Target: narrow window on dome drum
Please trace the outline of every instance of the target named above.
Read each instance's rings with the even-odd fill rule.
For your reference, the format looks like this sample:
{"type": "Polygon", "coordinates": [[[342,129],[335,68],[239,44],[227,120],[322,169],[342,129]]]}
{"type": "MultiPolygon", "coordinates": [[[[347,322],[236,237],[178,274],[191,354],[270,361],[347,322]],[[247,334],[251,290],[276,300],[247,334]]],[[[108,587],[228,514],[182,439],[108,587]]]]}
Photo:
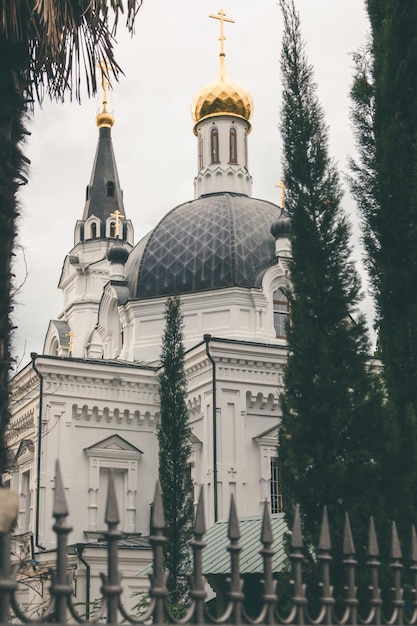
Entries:
{"type": "Polygon", "coordinates": [[[214,127],[211,131],[211,136],[210,134],[211,142],[211,162],[214,163],[219,163],[219,144],[218,129],[214,127]]]}
{"type": "Polygon", "coordinates": [[[287,338],[287,331],[289,320],[289,304],[287,298],[281,289],[279,289],[273,293],[273,306],[274,326],[277,338],[287,338]]]}
{"type": "Polygon", "coordinates": [[[112,237],[112,238],[116,236],[116,226],[115,222],[111,222],[110,225],[110,237],[112,237]]]}
{"type": "Polygon", "coordinates": [[[97,225],[96,223],[92,223],[91,226],[91,238],[96,238],[97,236],[97,225]]]}
{"type": "Polygon", "coordinates": [[[229,137],[229,162],[233,163],[237,163],[237,134],[236,129],[232,127],[230,130],[229,137]]]}
{"type": "Polygon", "coordinates": [[[203,167],[203,141],[201,136],[199,136],[198,145],[198,153],[199,165],[199,169],[200,171],[203,167]]]}

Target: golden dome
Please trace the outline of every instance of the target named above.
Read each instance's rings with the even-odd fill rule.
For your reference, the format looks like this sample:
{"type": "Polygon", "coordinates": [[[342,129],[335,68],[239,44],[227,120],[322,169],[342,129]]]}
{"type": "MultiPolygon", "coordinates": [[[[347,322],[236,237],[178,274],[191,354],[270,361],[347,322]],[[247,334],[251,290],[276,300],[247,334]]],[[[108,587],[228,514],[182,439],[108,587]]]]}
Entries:
{"type": "Polygon", "coordinates": [[[253,113],[253,102],[249,92],[236,83],[232,82],[228,76],[224,64],[224,53],[220,53],[220,66],[219,71],[215,80],[202,88],[195,97],[192,104],[192,116],[195,124],[208,117],[222,115],[234,115],[249,121],[253,113]]]}

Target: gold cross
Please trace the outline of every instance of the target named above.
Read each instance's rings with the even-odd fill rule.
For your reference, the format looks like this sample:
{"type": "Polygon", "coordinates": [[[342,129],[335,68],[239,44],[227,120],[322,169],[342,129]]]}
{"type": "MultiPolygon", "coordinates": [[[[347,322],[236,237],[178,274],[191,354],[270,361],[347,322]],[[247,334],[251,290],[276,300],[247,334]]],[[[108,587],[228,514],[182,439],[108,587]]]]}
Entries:
{"type": "Polygon", "coordinates": [[[64,336],[69,337],[68,351],[70,356],[72,356],[73,346],[73,338],[76,336],[75,333],[71,330],[64,336]]]}
{"type": "Polygon", "coordinates": [[[102,78],[103,100],[102,102],[103,106],[103,113],[107,113],[108,95],[108,85],[109,87],[108,72],[111,71],[116,71],[108,62],[107,60],[103,60],[95,66],[101,69],[102,78]]]}
{"type": "Polygon", "coordinates": [[[120,238],[120,223],[121,221],[125,216],[121,214],[119,210],[117,209],[114,213],[110,213],[110,217],[114,217],[116,221],[115,226],[115,234],[116,238],[120,238]]]}
{"type": "Polygon", "coordinates": [[[278,189],[279,187],[281,191],[280,198],[280,207],[283,211],[285,207],[285,191],[287,188],[285,185],[284,181],[280,181],[276,186],[278,189]]]}
{"type": "Polygon", "coordinates": [[[216,19],[220,21],[220,35],[219,39],[220,43],[220,55],[225,57],[224,45],[224,41],[227,39],[224,35],[224,22],[235,23],[235,20],[226,17],[226,13],[220,8],[217,15],[209,14],[209,17],[216,19]]]}

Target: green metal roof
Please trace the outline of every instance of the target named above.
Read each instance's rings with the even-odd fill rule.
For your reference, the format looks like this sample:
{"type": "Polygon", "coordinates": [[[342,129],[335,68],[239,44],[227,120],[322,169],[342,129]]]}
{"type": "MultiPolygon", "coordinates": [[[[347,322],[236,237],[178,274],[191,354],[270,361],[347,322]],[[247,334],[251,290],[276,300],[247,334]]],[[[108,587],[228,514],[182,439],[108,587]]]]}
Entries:
{"type": "MultiPolygon", "coordinates": [[[[216,574],[229,574],[231,569],[230,562],[230,553],[226,550],[230,542],[227,536],[228,526],[228,521],[218,521],[210,528],[204,536],[204,540],[207,544],[203,552],[203,575],[216,574]]],[[[240,556],[240,574],[263,574],[263,561],[260,552],[262,545],[260,541],[262,525],[262,516],[239,519],[240,538],[239,543],[242,549],[240,556]]],[[[275,552],[272,563],[273,572],[278,572],[282,570],[286,562],[286,556],[284,546],[284,538],[288,530],[283,513],[271,515],[271,526],[274,539],[273,548],[275,552]]]]}

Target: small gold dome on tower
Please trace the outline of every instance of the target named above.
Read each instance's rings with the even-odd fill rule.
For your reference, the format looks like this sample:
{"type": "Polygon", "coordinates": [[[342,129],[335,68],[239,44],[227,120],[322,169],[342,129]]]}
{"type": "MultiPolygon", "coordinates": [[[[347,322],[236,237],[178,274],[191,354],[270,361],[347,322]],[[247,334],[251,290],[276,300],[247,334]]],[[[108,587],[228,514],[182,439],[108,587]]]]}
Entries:
{"type": "Polygon", "coordinates": [[[253,112],[253,102],[251,96],[246,90],[236,83],[232,82],[227,75],[225,69],[221,67],[215,80],[202,88],[195,97],[192,104],[192,115],[194,122],[198,123],[203,119],[210,116],[229,114],[238,116],[248,121],[251,119],[253,112]]]}
{"type": "Polygon", "coordinates": [[[97,67],[101,68],[102,82],[102,88],[103,92],[102,97],[102,110],[96,117],[96,125],[100,128],[105,127],[109,128],[113,127],[115,121],[113,115],[107,110],[108,98],[108,86],[109,88],[108,72],[113,69],[106,61],[102,61],[97,67]]]}
{"type": "Polygon", "coordinates": [[[112,128],[115,122],[113,115],[107,111],[105,107],[104,107],[103,111],[99,113],[96,117],[96,125],[100,128],[105,127],[112,128]]]}

